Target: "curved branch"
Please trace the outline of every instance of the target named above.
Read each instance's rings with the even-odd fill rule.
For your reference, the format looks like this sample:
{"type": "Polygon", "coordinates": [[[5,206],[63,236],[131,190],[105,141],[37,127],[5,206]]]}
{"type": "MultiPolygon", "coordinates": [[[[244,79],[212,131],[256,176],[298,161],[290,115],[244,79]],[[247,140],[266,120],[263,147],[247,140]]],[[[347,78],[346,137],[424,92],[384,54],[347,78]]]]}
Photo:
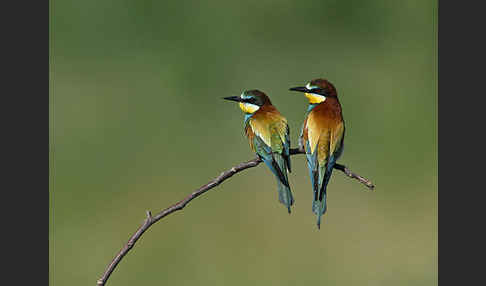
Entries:
{"type": "MultiPolygon", "coordinates": [[[[123,258],[128,253],[138,240],[149,227],[161,219],[168,215],[184,208],[189,202],[213,188],[217,186],[227,179],[240,172],[246,169],[254,167],[263,161],[259,158],[255,158],[255,159],[245,162],[239,164],[226,171],[223,172],[217,177],[205,185],[202,186],[177,203],[163,210],[154,216],[152,216],[150,211],[146,211],[146,218],[143,223],[132,236],[107,267],[101,278],[97,281],[97,285],[100,286],[104,285],[118,264],[123,258]]],[[[374,185],[370,181],[365,178],[351,172],[345,165],[335,164],[334,168],[343,172],[348,176],[357,180],[372,190],[374,189],[374,185]]],[[[290,149],[290,155],[300,154],[304,154],[303,150],[298,148],[290,149]]]]}

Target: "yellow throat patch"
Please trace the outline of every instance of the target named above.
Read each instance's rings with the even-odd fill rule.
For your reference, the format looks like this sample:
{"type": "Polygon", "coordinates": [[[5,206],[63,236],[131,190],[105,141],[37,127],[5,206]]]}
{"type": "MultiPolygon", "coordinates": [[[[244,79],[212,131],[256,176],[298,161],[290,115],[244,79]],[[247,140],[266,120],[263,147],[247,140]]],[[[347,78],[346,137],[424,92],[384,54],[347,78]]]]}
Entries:
{"type": "Polygon", "coordinates": [[[326,100],[326,97],[321,95],[310,93],[305,93],[305,96],[309,99],[309,103],[313,104],[317,104],[322,102],[326,100]]]}
{"type": "Polygon", "coordinates": [[[255,105],[250,103],[246,103],[240,102],[239,105],[240,108],[243,112],[247,113],[251,113],[249,114],[256,112],[260,107],[257,105],[255,105]]]}

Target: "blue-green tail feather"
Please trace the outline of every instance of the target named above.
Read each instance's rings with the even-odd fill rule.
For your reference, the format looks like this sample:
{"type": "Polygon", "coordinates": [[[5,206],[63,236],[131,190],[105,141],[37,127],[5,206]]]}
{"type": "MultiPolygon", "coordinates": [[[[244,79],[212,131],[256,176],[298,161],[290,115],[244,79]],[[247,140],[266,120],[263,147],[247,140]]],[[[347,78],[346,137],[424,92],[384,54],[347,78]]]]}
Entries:
{"type": "Polygon", "coordinates": [[[276,178],[277,182],[278,198],[280,202],[286,206],[289,213],[291,212],[290,208],[294,201],[293,195],[292,195],[288,180],[286,163],[284,158],[281,154],[277,153],[273,153],[273,156],[269,157],[261,157],[267,166],[272,172],[276,178]]]}
{"type": "Polygon", "coordinates": [[[291,192],[290,187],[285,185],[281,183],[279,179],[277,177],[278,195],[279,201],[286,206],[289,214],[291,213],[291,205],[293,205],[294,201],[294,199],[291,192]]]}
{"type": "Polygon", "coordinates": [[[334,156],[331,156],[327,164],[319,169],[319,178],[322,178],[320,185],[318,198],[314,197],[313,206],[313,211],[317,216],[317,225],[319,229],[320,227],[322,215],[324,215],[327,209],[327,186],[331,177],[334,166],[336,161],[334,156]]]}

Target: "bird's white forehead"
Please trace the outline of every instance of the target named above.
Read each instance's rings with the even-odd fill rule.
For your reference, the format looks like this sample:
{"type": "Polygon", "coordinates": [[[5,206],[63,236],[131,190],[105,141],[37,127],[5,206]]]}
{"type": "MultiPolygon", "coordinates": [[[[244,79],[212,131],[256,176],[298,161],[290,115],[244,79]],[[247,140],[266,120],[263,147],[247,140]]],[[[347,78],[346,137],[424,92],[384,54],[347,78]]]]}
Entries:
{"type": "Polygon", "coordinates": [[[315,88],[319,88],[317,86],[311,85],[310,81],[308,84],[307,82],[306,88],[310,90],[314,89],[315,88]]]}
{"type": "Polygon", "coordinates": [[[245,92],[241,93],[240,97],[243,98],[248,98],[252,97],[247,95],[244,93],[245,92]]]}

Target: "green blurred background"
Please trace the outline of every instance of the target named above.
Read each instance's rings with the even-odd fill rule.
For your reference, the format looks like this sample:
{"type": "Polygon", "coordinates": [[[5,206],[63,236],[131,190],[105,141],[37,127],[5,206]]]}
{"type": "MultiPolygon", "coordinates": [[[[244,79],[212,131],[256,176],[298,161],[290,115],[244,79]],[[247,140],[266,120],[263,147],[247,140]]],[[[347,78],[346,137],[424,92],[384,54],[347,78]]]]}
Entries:
{"type": "Polygon", "coordinates": [[[51,0],[50,31],[50,177],[49,276],[51,285],[94,285],[107,265],[145,218],[146,209],[155,213],[177,201],[233,165],[254,157],[243,134],[243,115],[236,105],[220,99],[225,96],[237,95],[246,89],[261,89],[270,96],[274,104],[289,121],[292,143],[295,148],[307,103],[303,95],[287,90],[317,77],[326,77],[337,87],[346,123],[345,149],[340,162],[376,183],[376,192],[371,192],[358,182],[335,172],[328,188],[328,209],[319,232],[316,227],[316,219],[311,210],[311,188],[304,157],[292,156],[293,171],[290,181],[296,200],[291,216],[277,200],[275,180],[263,165],[244,171],[191,203],[183,210],[154,225],[123,260],[107,282],[111,285],[437,285],[437,194],[437,1],[336,1],[215,1],[51,0]]]}

